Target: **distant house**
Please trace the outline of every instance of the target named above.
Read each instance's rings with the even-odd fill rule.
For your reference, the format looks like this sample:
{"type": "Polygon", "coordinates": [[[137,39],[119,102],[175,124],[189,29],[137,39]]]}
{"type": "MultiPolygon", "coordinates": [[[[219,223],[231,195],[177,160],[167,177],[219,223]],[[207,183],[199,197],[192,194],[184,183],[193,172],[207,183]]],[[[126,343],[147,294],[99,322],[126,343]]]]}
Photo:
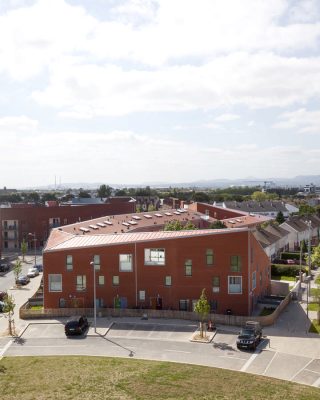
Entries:
{"type": "MultiPolygon", "coordinates": [[[[259,202],[255,201],[246,201],[242,202],[232,201],[228,201],[223,203],[223,207],[237,211],[245,212],[246,213],[256,215],[261,215],[276,218],[277,214],[281,211],[284,217],[288,218],[293,209],[290,204],[290,211],[284,202],[280,201],[263,201],[259,202]]],[[[298,211],[297,208],[294,212],[298,211]]]]}

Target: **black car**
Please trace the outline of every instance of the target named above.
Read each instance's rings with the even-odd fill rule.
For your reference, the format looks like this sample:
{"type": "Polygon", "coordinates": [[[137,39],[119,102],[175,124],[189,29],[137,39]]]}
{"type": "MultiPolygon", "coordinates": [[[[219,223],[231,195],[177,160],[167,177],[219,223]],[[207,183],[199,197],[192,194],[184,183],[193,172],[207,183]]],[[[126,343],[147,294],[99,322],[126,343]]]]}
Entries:
{"type": "Polygon", "coordinates": [[[25,275],[23,275],[19,276],[16,280],[16,284],[19,285],[26,285],[30,282],[30,278],[29,277],[25,275]]]}
{"type": "Polygon", "coordinates": [[[10,269],[10,265],[6,264],[1,264],[0,267],[0,272],[8,272],[10,269]]]}
{"type": "Polygon", "coordinates": [[[262,330],[260,324],[257,322],[252,321],[248,321],[245,326],[241,331],[238,336],[237,341],[237,348],[240,349],[242,348],[247,349],[255,350],[257,346],[260,342],[262,335],[262,330]]]}
{"type": "Polygon", "coordinates": [[[65,326],[65,332],[66,336],[77,335],[81,335],[88,329],[89,325],[86,316],[82,316],[78,319],[76,319],[68,321],[65,326]]]}
{"type": "Polygon", "coordinates": [[[43,272],[43,265],[41,264],[36,264],[32,267],[35,268],[40,272],[43,272]]]}

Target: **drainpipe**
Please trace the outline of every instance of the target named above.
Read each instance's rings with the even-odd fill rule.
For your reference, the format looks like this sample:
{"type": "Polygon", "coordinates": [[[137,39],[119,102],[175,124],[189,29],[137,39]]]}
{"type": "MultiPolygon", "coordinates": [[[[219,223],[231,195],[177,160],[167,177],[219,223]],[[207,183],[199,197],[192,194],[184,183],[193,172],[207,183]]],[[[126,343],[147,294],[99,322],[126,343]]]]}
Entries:
{"type": "Polygon", "coordinates": [[[135,253],[134,257],[135,263],[135,294],[136,304],[136,308],[138,305],[138,295],[137,288],[138,290],[137,273],[137,256],[136,241],[135,243],[135,253]]]}

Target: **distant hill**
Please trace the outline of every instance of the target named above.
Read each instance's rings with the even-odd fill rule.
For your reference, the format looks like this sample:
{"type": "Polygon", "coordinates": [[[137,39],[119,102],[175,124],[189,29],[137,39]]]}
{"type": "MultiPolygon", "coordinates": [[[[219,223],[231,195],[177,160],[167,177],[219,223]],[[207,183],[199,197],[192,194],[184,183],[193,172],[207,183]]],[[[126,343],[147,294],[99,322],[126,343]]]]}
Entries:
{"type": "MultiPolygon", "coordinates": [[[[221,179],[201,180],[186,182],[157,182],[153,181],[133,184],[118,183],[100,182],[91,183],[85,182],[76,182],[60,184],[58,189],[79,188],[87,189],[91,190],[99,188],[100,185],[107,184],[114,188],[133,187],[142,187],[149,186],[155,188],[166,188],[170,187],[183,188],[198,188],[202,189],[207,188],[223,188],[233,186],[264,186],[266,181],[268,187],[274,187],[278,186],[287,187],[300,187],[312,183],[320,187],[320,175],[302,175],[291,178],[273,178],[275,177],[265,178],[252,177],[241,179],[221,179]]],[[[26,189],[55,190],[55,185],[48,185],[45,186],[23,188],[26,189]]]]}

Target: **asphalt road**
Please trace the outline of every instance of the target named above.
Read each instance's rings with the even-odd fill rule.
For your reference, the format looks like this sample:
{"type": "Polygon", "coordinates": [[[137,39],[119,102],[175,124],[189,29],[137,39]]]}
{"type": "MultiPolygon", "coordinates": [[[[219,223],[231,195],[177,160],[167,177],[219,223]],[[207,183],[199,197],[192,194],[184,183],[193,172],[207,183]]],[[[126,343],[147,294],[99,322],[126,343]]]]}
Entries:
{"type": "Polygon", "coordinates": [[[298,355],[289,354],[272,348],[269,338],[264,338],[255,352],[239,351],[236,347],[236,332],[218,331],[211,343],[205,344],[190,342],[190,338],[197,328],[195,324],[167,324],[136,321],[131,323],[127,322],[116,321],[104,335],[94,335],[92,327],[87,335],[80,337],[66,338],[64,332],[64,325],[60,323],[53,324],[46,323],[30,324],[20,338],[13,340],[6,338],[0,339],[0,356],[4,354],[8,356],[47,355],[91,355],[117,357],[131,357],[142,359],[179,362],[216,367],[268,376],[305,384],[320,387],[320,359],[303,355],[303,351],[298,355]]]}

